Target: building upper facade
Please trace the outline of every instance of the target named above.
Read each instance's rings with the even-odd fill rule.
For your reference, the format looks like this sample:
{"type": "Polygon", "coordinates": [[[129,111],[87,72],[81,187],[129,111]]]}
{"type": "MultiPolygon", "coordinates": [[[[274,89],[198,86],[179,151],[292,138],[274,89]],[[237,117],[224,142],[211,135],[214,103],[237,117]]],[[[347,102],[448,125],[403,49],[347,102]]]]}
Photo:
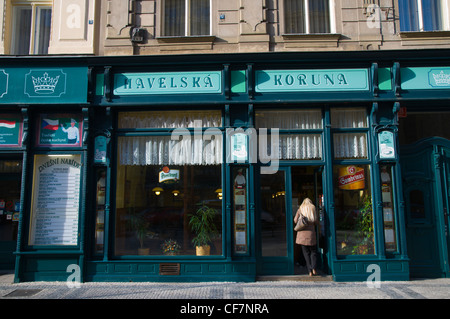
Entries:
{"type": "Polygon", "coordinates": [[[213,0],[40,0],[5,0],[0,3],[0,14],[4,17],[1,26],[0,55],[149,55],[199,53],[278,52],[287,51],[337,51],[382,50],[422,48],[450,48],[450,4],[448,0],[229,0],[225,1],[213,0]]]}

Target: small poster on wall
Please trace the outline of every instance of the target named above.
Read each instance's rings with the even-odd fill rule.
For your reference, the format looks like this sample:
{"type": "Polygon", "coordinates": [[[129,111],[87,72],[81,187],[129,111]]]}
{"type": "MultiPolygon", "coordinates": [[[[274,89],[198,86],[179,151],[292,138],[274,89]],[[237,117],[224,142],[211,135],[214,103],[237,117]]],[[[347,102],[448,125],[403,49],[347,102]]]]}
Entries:
{"type": "Polygon", "coordinates": [[[4,114],[0,114],[0,147],[20,147],[22,144],[22,120],[20,115],[4,114]]]}
{"type": "Polygon", "coordinates": [[[395,159],[394,135],[392,132],[388,131],[383,131],[378,134],[380,159],[395,159]]]}
{"type": "Polygon", "coordinates": [[[82,120],[80,115],[70,114],[41,114],[38,120],[38,127],[37,142],[38,146],[61,147],[81,147],[82,120]]]}

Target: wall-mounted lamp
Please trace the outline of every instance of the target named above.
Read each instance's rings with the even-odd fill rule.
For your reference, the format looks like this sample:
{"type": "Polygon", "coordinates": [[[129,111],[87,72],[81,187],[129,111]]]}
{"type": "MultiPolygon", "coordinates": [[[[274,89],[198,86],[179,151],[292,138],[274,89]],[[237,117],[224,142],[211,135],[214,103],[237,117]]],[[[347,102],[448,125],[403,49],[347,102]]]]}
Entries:
{"type": "Polygon", "coordinates": [[[216,189],[215,193],[216,193],[219,199],[222,199],[222,189],[218,188],[220,189],[216,189]]]}
{"type": "Polygon", "coordinates": [[[174,197],[175,195],[175,197],[179,195],[181,193],[177,190],[173,190],[172,193],[174,197]]]}
{"type": "Polygon", "coordinates": [[[159,196],[161,193],[161,192],[165,191],[163,189],[159,187],[156,187],[151,190],[155,193],[155,195],[159,196]]]}

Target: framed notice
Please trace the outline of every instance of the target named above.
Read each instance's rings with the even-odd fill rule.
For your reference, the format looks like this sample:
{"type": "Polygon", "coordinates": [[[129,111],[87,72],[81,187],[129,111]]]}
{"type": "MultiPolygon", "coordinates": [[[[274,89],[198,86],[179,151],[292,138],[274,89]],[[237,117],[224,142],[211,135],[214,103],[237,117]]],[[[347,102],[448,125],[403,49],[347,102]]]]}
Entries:
{"type": "Polygon", "coordinates": [[[34,162],[34,172],[32,190],[31,214],[29,244],[32,245],[78,245],[78,233],[81,173],[81,155],[77,154],[64,155],[60,155],[35,155],[34,162]]]}
{"type": "Polygon", "coordinates": [[[396,154],[395,152],[394,139],[394,135],[392,132],[388,131],[383,131],[379,133],[378,134],[378,143],[379,149],[380,159],[395,159],[396,154]]]}
{"type": "Polygon", "coordinates": [[[22,118],[20,115],[8,114],[0,114],[0,147],[18,147],[22,146],[22,142],[23,126],[22,118]]]}
{"type": "Polygon", "coordinates": [[[41,114],[38,118],[38,125],[37,144],[38,146],[59,147],[81,147],[82,117],[78,114],[41,114]]]}

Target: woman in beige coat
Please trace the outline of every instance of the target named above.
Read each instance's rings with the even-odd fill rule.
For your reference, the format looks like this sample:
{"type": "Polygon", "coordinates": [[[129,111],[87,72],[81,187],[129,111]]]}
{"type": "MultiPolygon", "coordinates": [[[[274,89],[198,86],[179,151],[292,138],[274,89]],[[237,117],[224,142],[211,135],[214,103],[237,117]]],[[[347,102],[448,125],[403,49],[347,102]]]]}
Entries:
{"type": "Polygon", "coordinates": [[[294,222],[296,224],[301,214],[308,219],[308,226],[302,230],[297,232],[296,241],[297,244],[301,245],[303,254],[305,259],[307,268],[310,276],[317,275],[316,267],[317,265],[316,228],[317,223],[318,225],[318,220],[315,206],[309,198],[305,198],[295,215],[294,222]]]}

